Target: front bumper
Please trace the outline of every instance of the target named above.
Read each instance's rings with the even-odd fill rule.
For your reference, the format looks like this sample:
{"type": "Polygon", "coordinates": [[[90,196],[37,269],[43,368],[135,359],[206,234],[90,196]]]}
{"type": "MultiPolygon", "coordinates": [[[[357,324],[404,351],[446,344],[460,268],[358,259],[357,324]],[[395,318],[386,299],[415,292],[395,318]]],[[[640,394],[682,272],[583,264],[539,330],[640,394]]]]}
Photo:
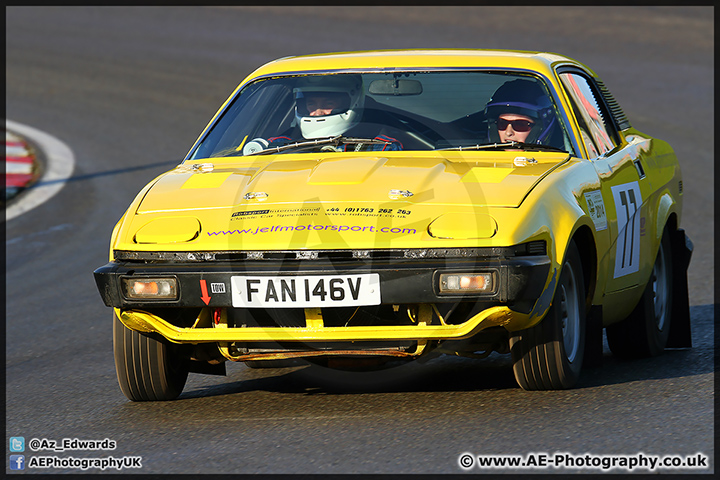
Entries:
{"type": "Polygon", "coordinates": [[[232,307],[231,290],[231,277],[241,275],[265,276],[344,275],[375,273],[380,277],[382,304],[450,303],[473,300],[519,306],[521,310],[539,297],[547,281],[550,268],[550,259],[545,255],[510,258],[407,259],[384,262],[337,262],[320,260],[295,262],[282,261],[189,263],[155,263],[111,262],[95,270],[94,275],[100,293],[106,305],[123,309],[142,309],[162,307],[232,307]],[[178,294],[176,299],[130,299],[125,296],[121,287],[121,279],[129,277],[140,278],[175,277],[178,284],[178,294]],[[441,294],[439,288],[439,274],[455,272],[474,273],[492,272],[497,280],[492,293],[474,294],[441,294]],[[208,285],[222,285],[213,292],[208,290],[208,285]]]}
{"type": "MultiPolygon", "coordinates": [[[[123,260],[111,262],[93,272],[105,305],[115,307],[120,320],[130,329],[148,333],[157,333],[175,343],[232,342],[325,342],[418,341],[467,338],[490,326],[503,326],[512,330],[523,327],[518,323],[538,315],[533,309],[550,280],[551,261],[547,255],[509,255],[440,258],[396,257],[367,260],[350,259],[274,260],[270,259],[234,261],[184,262],[161,260],[123,260]],[[233,276],[279,276],[352,275],[370,273],[380,275],[381,305],[416,306],[418,314],[413,324],[392,324],[345,326],[324,324],[321,309],[306,308],[304,325],[235,327],[226,320],[229,313],[239,310],[233,307],[231,291],[233,276]],[[492,292],[457,295],[440,293],[439,274],[452,272],[475,273],[492,272],[496,281],[492,292]],[[172,277],[177,280],[177,298],[172,300],[129,299],[123,292],[122,281],[126,278],[153,278],[172,277]],[[446,324],[435,305],[474,302],[481,306],[468,320],[458,324],[446,324]],[[175,322],[166,312],[191,311],[194,321],[175,322]],[[225,285],[212,292],[208,290],[208,285],[225,285]]],[[[501,254],[508,253],[501,249],[494,249],[501,254]]]]}

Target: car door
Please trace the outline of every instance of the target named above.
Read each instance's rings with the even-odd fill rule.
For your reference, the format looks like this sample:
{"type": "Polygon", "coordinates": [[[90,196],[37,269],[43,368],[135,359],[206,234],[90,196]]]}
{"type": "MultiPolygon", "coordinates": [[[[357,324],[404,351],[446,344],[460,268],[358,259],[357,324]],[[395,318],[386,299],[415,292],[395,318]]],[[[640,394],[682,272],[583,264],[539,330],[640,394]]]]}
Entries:
{"type": "Polygon", "coordinates": [[[643,156],[642,140],[635,137],[626,139],[621,137],[614,120],[604,101],[600,89],[592,77],[577,69],[567,69],[558,73],[574,111],[588,158],[595,169],[600,180],[600,190],[586,194],[587,204],[604,210],[606,222],[600,225],[609,231],[610,243],[608,250],[599,252],[599,269],[605,273],[605,294],[636,288],[647,279],[648,265],[652,265],[652,259],[645,257],[652,251],[651,238],[646,234],[645,219],[649,218],[647,201],[652,192],[652,187],[645,173],[647,160],[643,156]]]}

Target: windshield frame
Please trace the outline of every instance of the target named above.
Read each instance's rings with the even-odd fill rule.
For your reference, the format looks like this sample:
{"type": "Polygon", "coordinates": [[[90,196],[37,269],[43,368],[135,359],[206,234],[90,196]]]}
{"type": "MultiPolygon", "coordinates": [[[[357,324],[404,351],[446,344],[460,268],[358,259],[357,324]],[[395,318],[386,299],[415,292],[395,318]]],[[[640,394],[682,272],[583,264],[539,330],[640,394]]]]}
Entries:
{"type": "MultiPolygon", "coordinates": [[[[310,75],[361,74],[384,74],[460,72],[473,72],[531,76],[541,81],[547,90],[554,105],[565,136],[569,139],[573,151],[567,152],[572,156],[578,157],[579,147],[568,114],[567,107],[559,94],[557,86],[545,75],[539,71],[520,68],[493,66],[495,67],[422,67],[372,68],[349,68],[287,71],[270,73],[249,78],[243,81],[223,104],[207,125],[186,155],[182,163],[193,160],[222,160],[223,157],[203,157],[193,158],[199,148],[208,136],[246,88],[257,82],[278,78],[296,77],[310,75]]],[[[407,153],[415,150],[403,150],[407,153]]],[[[442,151],[438,149],[434,151],[442,151]]]]}

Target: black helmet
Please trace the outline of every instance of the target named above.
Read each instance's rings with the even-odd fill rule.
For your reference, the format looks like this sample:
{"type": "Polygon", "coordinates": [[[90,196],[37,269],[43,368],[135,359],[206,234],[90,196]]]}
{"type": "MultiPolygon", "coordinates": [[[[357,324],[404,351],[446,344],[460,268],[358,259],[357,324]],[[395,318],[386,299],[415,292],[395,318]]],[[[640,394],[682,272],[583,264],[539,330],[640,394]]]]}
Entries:
{"type": "Polygon", "coordinates": [[[551,100],[536,81],[517,79],[505,83],[498,88],[485,107],[485,114],[488,121],[489,138],[491,142],[499,142],[500,140],[496,121],[501,114],[512,113],[528,116],[534,120],[535,124],[527,138],[525,143],[535,143],[540,144],[547,143],[555,128],[556,123],[551,100]]]}

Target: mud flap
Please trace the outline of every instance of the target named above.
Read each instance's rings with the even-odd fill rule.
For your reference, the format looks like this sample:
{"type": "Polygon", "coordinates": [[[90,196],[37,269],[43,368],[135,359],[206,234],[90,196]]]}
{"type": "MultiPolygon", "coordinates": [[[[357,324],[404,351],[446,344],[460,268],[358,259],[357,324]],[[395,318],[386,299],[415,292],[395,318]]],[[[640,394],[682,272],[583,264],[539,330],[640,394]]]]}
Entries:
{"type": "Polygon", "coordinates": [[[583,362],[583,368],[594,368],[602,366],[603,358],[603,336],[602,313],[602,306],[592,305],[586,319],[586,327],[585,352],[583,362]]]}
{"type": "Polygon", "coordinates": [[[691,332],[687,272],[693,249],[693,245],[683,229],[677,229],[671,236],[673,280],[673,300],[669,336],[666,348],[691,348],[691,332]]]}

